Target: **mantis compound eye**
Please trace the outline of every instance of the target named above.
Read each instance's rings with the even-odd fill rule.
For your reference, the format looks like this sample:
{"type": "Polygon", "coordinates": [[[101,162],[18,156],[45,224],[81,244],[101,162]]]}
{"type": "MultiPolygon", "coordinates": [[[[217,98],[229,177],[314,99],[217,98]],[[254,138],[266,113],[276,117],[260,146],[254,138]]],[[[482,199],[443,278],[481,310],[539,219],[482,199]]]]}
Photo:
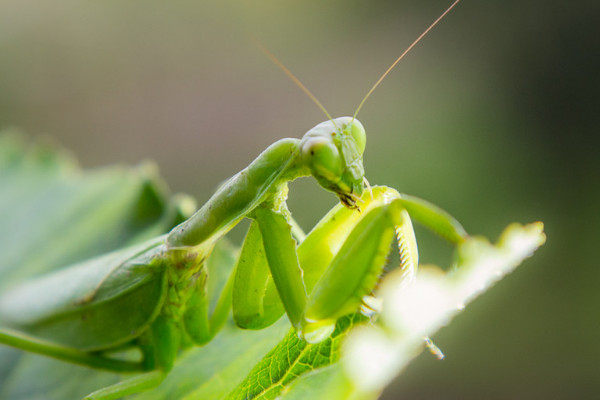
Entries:
{"type": "Polygon", "coordinates": [[[366,145],[366,135],[365,130],[361,122],[356,119],[353,119],[352,126],[349,126],[348,128],[357,145],[358,151],[359,149],[360,154],[364,153],[366,145]]]}
{"type": "Polygon", "coordinates": [[[338,181],[343,172],[343,166],[342,159],[336,146],[328,139],[319,137],[315,137],[307,141],[302,148],[303,155],[314,172],[326,179],[333,181],[333,182],[338,181]]]}

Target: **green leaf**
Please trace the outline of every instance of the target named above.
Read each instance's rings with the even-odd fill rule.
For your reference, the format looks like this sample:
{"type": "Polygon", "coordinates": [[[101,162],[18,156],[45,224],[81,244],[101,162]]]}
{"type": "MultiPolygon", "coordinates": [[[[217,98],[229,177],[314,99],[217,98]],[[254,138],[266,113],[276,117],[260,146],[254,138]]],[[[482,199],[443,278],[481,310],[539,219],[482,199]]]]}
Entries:
{"type": "MultiPolygon", "coordinates": [[[[28,141],[25,136],[13,131],[0,135],[0,239],[0,291],[4,292],[21,282],[93,257],[164,233],[182,219],[181,200],[169,200],[168,192],[153,165],[147,163],[135,168],[118,166],[87,171],[80,170],[71,156],[48,143],[28,141]]],[[[80,397],[100,387],[118,380],[116,375],[75,366],[0,346],[0,397],[13,399],[50,398],[62,399],[80,397]],[[65,380],[59,391],[56,383],[65,380]]],[[[34,294],[29,301],[36,301],[34,294]]]]}
{"type": "Polygon", "coordinates": [[[174,368],[158,388],[136,395],[135,399],[153,400],[182,399],[223,399],[246,377],[248,373],[281,339],[290,330],[290,326],[286,319],[282,319],[275,324],[268,328],[258,331],[238,329],[230,322],[213,340],[203,347],[195,347],[182,354],[174,368]]]}
{"type": "Polygon", "coordinates": [[[470,237],[459,246],[457,263],[451,271],[446,272],[435,266],[426,266],[421,268],[414,284],[406,285],[401,271],[397,270],[386,276],[381,285],[379,293],[383,300],[383,310],[380,316],[382,324],[353,330],[345,344],[343,366],[358,393],[375,393],[381,390],[397,375],[427,346],[436,357],[443,358],[443,353],[427,338],[465,309],[467,303],[489,288],[503,276],[518,266],[545,242],[542,223],[537,222],[528,225],[512,224],[507,227],[496,244],[491,244],[487,239],[480,237],[470,237]]]}
{"type": "Polygon", "coordinates": [[[340,347],[342,340],[353,325],[357,323],[364,323],[366,318],[357,314],[349,317],[345,317],[339,320],[333,333],[330,338],[318,344],[309,344],[299,338],[295,330],[291,330],[285,338],[253,369],[245,380],[228,395],[227,399],[233,400],[244,399],[274,399],[298,377],[319,368],[324,367],[336,362],[340,356],[340,347]]]}
{"type": "MultiPolygon", "coordinates": [[[[358,314],[340,319],[331,338],[319,344],[309,344],[299,339],[285,317],[268,328],[257,331],[242,330],[234,326],[231,319],[217,336],[204,347],[195,347],[182,351],[172,371],[158,387],[132,397],[136,399],[293,399],[322,398],[344,400],[364,400],[376,398],[386,385],[425,347],[423,336],[431,335],[464,308],[465,304],[519,264],[545,241],[540,223],[525,226],[511,225],[495,246],[482,238],[470,237],[460,244],[456,267],[447,273],[435,267],[422,268],[416,283],[407,287],[401,274],[392,272],[382,280],[380,294],[383,299],[383,311],[377,321],[372,322],[358,314]]],[[[44,144],[29,144],[21,135],[11,134],[0,137],[0,235],[0,292],[4,292],[17,283],[164,233],[188,215],[189,201],[171,198],[151,165],[147,164],[137,168],[113,167],[81,172],[68,154],[44,144]]],[[[128,377],[73,365],[0,346],[0,400],[74,399],[128,377]]],[[[208,292],[211,310],[233,266],[237,250],[223,241],[215,250],[209,261],[213,277],[208,292]]]]}
{"type": "Polygon", "coordinates": [[[99,388],[116,383],[120,378],[116,375],[111,373],[73,365],[41,356],[31,354],[27,354],[19,359],[18,365],[14,366],[9,377],[0,387],[0,399],[13,400],[44,400],[79,399],[99,388]]]}
{"type": "Polygon", "coordinates": [[[96,256],[169,230],[178,219],[175,205],[168,203],[167,190],[158,176],[154,165],[147,163],[135,168],[125,167],[108,167],[84,172],[77,168],[72,158],[62,151],[37,143],[27,146],[19,135],[8,135],[1,138],[0,165],[1,170],[0,179],[0,238],[0,290],[17,282],[96,256]]]}

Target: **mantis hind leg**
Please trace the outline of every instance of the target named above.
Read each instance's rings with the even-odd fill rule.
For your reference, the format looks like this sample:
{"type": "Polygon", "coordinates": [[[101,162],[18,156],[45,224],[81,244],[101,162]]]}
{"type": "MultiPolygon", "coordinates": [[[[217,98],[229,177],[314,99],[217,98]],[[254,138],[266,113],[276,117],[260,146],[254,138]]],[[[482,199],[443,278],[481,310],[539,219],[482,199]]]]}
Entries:
{"type": "Polygon", "coordinates": [[[86,400],[104,400],[119,399],[126,396],[154,388],[160,384],[164,379],[166,375],[172,368],[178,351],[181,338],[181,333],[176,323],[170,318],[160,314],[153,322],[149,329],[138,339],[138,343],[143,354],[144,365],[148,370],[153,369],[152,371],[146,372],[132,377],[115,384],[98,390],[85,397],[86,400]]]}
{"type": "Polygon", "coordinates": [[[5,329],[0,329],[0,343],[8,345],[15,348],[46,356],[60,360],[80,365],[107,370],[114,372],[129,372],[144,371],[144,366],[142,363],[119,360],[104,356],[100,354],[91,353],[55,344],[20,333],[5,329]]]}

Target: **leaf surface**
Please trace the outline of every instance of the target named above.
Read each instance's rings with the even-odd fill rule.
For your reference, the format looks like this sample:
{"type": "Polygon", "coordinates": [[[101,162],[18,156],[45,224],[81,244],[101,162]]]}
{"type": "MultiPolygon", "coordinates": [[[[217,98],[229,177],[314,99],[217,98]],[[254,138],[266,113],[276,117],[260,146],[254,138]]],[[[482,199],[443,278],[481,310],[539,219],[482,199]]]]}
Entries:
{"type": "MultiPolygon", "coordinates": [[[[0,135],[0,257],[0,293],[5,293],[20,283],[128,245],[137,243],[165,232],[181,220],[180,209],[169,198],[169,193],[152,164],[144,164],[138,167],[119,166],[82,171],[69,154],[47,143],[31,142],[21,134],[9,132],[0,135]]],[[[22,352],[0,345],[0,399],[77,398],[118,379],[116,375],[75,366],[22,352]],[[56,382],[62,382],[59,390],[56,382]]],[[[34,291],[27,300],[42,309],[48,305],[34,291]]],[[[56,289],[60,291],[70,282],[65,282],[56,289]]]]}
{"type": "MultiPolygon", "coordinates": [[[[406,287],[402,274],[391,272],[380,284],[384,307],[379,320],[374,323],[357,314],[340,318],[332,337],[319,344],[309,344],[299,339],[285,316],[269,328],[257,331],[241,330],[230,319],[221,332],[205,346],[190,348],[182,352],[171,372],[158,387],[131,397],[137,399],[287,399],[325,398],[336,400],[364,400],[376,398],[383,389],[424,347],[423,337],[432,335],[474,298],[532,254],[545,240],[541,223],[509,226],[498,243],[493,245],[481,238],[470,238],[459,245],[458,262],[449,274],[437,268],[423,268],[416,284],[406,287]]],[[[147,165],[137,168],[113,167],[81,172],[70,157],[60,150],[40,144],[29,145],[20,135],[0,135],[0,258],[0,295],[19,283],[68,266],[160,235],[179,222],[185,213],[170,197],[153,168],[147,165]]],[[[40,399],[51,400],[76,399],[127,377],[70,364],[0,346],[0,400],[40,399]]],[[[216,250],[211,260],[214,273],[208,291],[211,311],[232,267],[238,250],[225,243],[219,243],[224,247],[216,250]]],[[[121,289],[120,280],[105,293],[121,289]]],[[[26,300],[35,303],[35,292],[26,300]]],[[[338,235],[333,228],[324,233],[338,235]]]]}

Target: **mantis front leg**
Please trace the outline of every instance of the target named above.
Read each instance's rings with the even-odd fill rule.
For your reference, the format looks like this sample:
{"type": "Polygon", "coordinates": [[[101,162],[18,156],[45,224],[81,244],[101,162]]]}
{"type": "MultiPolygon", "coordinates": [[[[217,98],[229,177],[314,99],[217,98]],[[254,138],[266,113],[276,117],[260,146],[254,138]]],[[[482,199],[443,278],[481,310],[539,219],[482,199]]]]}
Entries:
{"type": "Polygon", "coordinates": [[[267,208],[260,208],[254,212],[255,218],[250,227],[243,246],[236,269],[236,275],[233,294],[233,307],[234,319],[240,327],[248,329],[261,329],[275,322],[283,313],[285,309],[294,327],[299,328],[305,306],[307,295],[298,259],[296,248],[296,243],[292,237],[292,228],[283,214],[267,208]]]}
{"type": "Polygon", "coordinates": [[[373,198],[368,194],[363,195],[364,209],[360,212],[339,206],[327,214],[297,249],[291,237],[290,228],[283,215],[266,208],[257,213],[245,242],[237,269],[236,285],[234,291],[234,317],[241,326],[259,329],[271,323],[281,315],[283,308],[275,306],[274,293],[276,289],[293,325],[304,339],[311,342],[321,341],[331,333],[337,319],[344,315],[359,310],[363,296],[371,293],[381,274],[392,238],[396,235],[400,252],[400,266],[405,272],[407,279],[413,279],[417,268],[418,256],[416,241],[409,214],[427,227],[453,243],[459,243],[467,236],[460,224],[444,211],[419,199],[400,195],[395,190],[377,186],[373,191],[373,198]]]}
{"type": "Polygon", "coordinates": [[[263,206],[255,211],[255,217],[261,233],[266,256],[274,282],[286,312],[293,326],[300,331],[302,327],[302,321],[306,303],[307,295],[302,276],[302,271],[300,267],[296,250],[296,244],[291,234],[291,227],[286,220],[284,215],[263,206]]]}

